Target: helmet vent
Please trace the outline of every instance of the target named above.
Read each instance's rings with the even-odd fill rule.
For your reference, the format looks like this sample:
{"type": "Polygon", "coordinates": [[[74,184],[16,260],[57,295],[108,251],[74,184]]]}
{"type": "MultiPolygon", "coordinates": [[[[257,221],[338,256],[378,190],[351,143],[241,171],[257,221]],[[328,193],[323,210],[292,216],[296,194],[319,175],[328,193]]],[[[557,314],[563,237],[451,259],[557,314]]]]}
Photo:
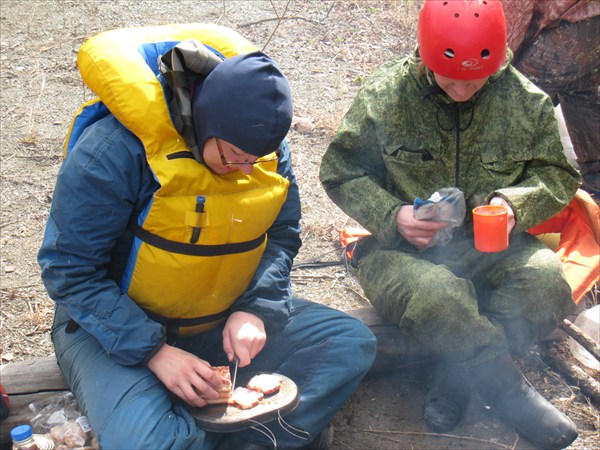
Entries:
{"type": "Polygon", "coordinates": [[[481,51],[481,57],[484,59],[488,59],[490,56],[490,51],[487,49],[485,49],[481,51]]]}
{"type": "Polygon", "coordinates": [[[449,59],[450,59],[454,58],[455,54],[454,50],[449,48],[444,51],[444,53],[445,57],[449,59]]]}

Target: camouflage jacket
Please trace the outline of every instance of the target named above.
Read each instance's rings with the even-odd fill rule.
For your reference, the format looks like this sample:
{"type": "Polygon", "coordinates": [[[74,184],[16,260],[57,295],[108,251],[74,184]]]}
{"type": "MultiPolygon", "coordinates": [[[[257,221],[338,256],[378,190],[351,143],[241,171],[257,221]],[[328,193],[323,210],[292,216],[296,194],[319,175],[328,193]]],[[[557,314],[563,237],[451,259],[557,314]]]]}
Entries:
{"type": "MultiPolygon", "coordinates": [[[[395,219],[400,206],[414,203],[416,197],[424,199],[443,187],[457,187],[464,192],[468,211],[498,194],[508,201],[514,211],[517,223],[513,232],[521,232],[544,221],[566,207],[578,188],[580,177],[564,156],[552,103],[549,97],[509,65],[510,51],[508,61],[470,101],[462,103],[453,102],[435,83],[431,74],[419,64],[417,52],[412,57],[390,60],[382,65],[359,92],[322,160],[320,178],[328,195],[343,211],[370,231],[381,241],[391,244],[403,238],[397,233],[395,219]]],[[[471,216],[468,212],[463,227],[472,228],[471,216]]]]}
{"type": "MultiPolygon", "coordinates": [[[[561,21],[574,22],[580,22],[600,15],[600,2],[596,0],[503,0],[503,7],[506,18],[508,47],[517,55],[524,48],[531,44],[543,30],[558,26],[561,21]]],[[[564,48],[558,50],[569,52],[572,48],[564,48]]]]}

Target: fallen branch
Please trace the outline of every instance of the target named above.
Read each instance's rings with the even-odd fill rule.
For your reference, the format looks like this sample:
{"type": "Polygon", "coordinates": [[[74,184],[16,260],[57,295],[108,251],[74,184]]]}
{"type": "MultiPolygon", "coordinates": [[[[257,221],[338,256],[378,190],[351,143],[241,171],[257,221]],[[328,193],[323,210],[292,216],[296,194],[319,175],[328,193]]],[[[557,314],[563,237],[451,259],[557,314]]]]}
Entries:
{"type": "Polygon", "coordinates": [[[321,268],[326,267],[339,266],[343,265],[343,262],[338,260],[339,261],[310,261],[301,263],[297,263],[292,266],[292,270],[298,269],[311,268],[321,268]]]}
{"type": "MultiPolygon", "coordinates": [[[[341,431],[345,431],[361,433],[369,433],[376,434],[382,437],[389,435],[414,436],[421,436],[437,438],[446,438],[463,441],[483,443],[488,446],[495,446],[504,449],[513,449],[515,445],[507,445],[494,441],[481,439],[468,436],[463,436],[441,433],[419,432],[384,430],[367,429],[363,428],[349,427],[340,429],[341,431]]],[[[492,447],[485,447],[490,448],[492,447]]]]}
{"type": "Polygon", "coordinates": [[[281,17],[278,15],[275,7],[271,0],[271,4],[279,20],[278,20],[276,25],[263,47],[262,50],[264,52],[269,43],[279,27],[281,23],[282,19],[285,15],[289,6],[291,0],[288,0],[284,8],[284,10],[281,17]]]}
{"type": "Polygon", "coordinates": [[[565,318],[562,323],[558,326],[566,333],[584,348],[598,361],[600,361],[600,347],[593,339],[588,336],[577,326],[565,318]]]}
{"type": "Polygon", "coordinates": [[[337,278],[333,276],[329,275],[306,274],[297,274],[291,273],[291,278],[295,280],[314,279],[325,279],[336,280],[337,278]]]}
{"type": "Polygon", "coordinates": [[[542,348],[550,363],[554,368],[568,378],[570,382],[578,386],[583,394],[590,398],[591,401],[597,405],[600,405],[600,383],[590,376],[581,368],[575,364],[570,363],[565,357],[563,353],[559,351],[556,344],[546,344],[542,348]]]}
{"type": "Polygon", "coordinates": [[[292,20],[298,20],[305,21],[311,23],[315,25],[321,25],[321,23],[317,21],[303,17],[299,16],[286,16],[282,17],[276,17],[258,20],[252,22],[248,22],[238,25],[239,29],[240,28],[248,27],[271,21],[292,20]]]}
{"type": "Polygon", "coordinates": [[[347,289],[353,293],[358,296],[368,304],[370,304],[370,302],[368,298],[364,296],[361,292],[350,287],[347,287],[347,289]]]}

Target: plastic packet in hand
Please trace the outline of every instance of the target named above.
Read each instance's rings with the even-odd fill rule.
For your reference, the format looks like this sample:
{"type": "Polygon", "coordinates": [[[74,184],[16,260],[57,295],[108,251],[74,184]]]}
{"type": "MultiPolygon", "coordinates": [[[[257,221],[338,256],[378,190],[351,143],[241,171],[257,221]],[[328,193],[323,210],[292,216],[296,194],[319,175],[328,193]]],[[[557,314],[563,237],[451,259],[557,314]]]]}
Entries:
{"type": "Polygon", "coordinates": [[[452,239],[453,230],[462,225],[466,212],[466,207],[463,192],[457,188],[444,188],[433,193],[430,198],[424,201],[416,197],[413,207],[414,217],[419,220],[425,220],[437,222],[446,222],[447,226],[437,232],[429,245],[423,248],[424,249],[437,245],[444,246],[449,243],[452,239]]]}

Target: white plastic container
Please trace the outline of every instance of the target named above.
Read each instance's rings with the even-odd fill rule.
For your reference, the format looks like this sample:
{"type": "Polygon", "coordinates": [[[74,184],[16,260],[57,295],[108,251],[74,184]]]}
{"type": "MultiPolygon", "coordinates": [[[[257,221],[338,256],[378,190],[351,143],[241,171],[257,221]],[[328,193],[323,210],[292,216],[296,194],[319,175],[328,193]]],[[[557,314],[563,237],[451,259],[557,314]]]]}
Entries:
{"type": "Polygon", "coordinates": [[[16,427],[11,430],[11,437],[13,442],[12,446],[12,450],[53,450],[54,446],[53,440],[49,437],[45,435],[33,434],[32,428],[29,424],[25,424],[16,427]]]}
{"type": "MultiPolygon", "coordinates": [[[[586,335],[597,343],[600,343],[600,304],[588,309],[582,311],[577,317],[574,324],[582,330],[586,335]]],[[[568,343],[571,351],[574,357],[583,364],[588,367],[596,370],[600,370],[600,363],[592,355],[573,339],[569,338],[568,343]]]]}

